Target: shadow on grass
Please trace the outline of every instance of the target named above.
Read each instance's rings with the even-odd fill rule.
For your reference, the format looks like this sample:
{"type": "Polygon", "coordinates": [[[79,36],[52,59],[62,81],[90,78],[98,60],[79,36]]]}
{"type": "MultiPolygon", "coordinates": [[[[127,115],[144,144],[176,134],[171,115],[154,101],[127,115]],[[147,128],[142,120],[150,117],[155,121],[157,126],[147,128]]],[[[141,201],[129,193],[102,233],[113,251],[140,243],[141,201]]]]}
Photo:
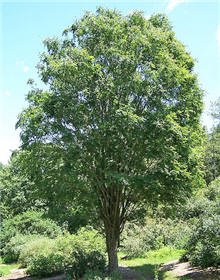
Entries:
{"type": "Polygon", "coordinates": [[[142,265],[133,267],[131,266],[130,268],[136,271],[140,274],[140,278],[136,280],[155,280],[166,279],[168,280],[168,278],[165,278],[165,275],[166,271],[159,271],[160,266],[156,264],[146,264],[142,265]]]}
{"type": "Polygon", "coordinates": [[[162,270],[160,270],[160,265],[154,264],[142,264],[144,265],[134,266],[130,266],[130,268],[136,271],[140,274],[140,278],[134,280],[220,280],[220,270],[210,271],[205,270],[195,271],[191,271],[189,270],[187,274],[183,276],[176,276],[173,272],[172,274],[172,269],[171,265],[168,269],[162,270]]]}

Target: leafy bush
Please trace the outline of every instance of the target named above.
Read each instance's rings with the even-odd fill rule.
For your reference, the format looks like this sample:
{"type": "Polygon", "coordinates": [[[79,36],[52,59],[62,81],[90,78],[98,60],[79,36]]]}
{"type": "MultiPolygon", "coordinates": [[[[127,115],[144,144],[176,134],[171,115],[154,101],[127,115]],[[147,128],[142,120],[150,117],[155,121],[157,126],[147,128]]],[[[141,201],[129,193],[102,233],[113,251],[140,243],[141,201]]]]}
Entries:
{"type": "Polygon", "coordinates": [[[59,273],[64,271],[63,258],[63,254],[59,252],[55,251],[56,252],[49,252],[35,256],[30,262],[27,268],[27,273],[32,276],[47,276],[59,273]]]}
{"type": "Polygon", "coordinates": [[[220,265],[220,247],[219,243],[220,237],[220,177],[218,177],[205,189],[201,190],[201,193],[197,194],[194,198],[190,200],[186,209],[186,217],[191,218],[188,222],[193,220],[193,228],[190,237],[186,246],[187,251],[183,259],[188,259],[194,265],[203,267],[216,266],[220,265]],[[191,209],[191,211],[187,210],[191,209]]]}
{"type": "Polygon", "coordinates": [[[15,262],[18,260],[20,253],[25,245],[27,243],[37,238],[39,238],[39,236],[35,235],[27,235],[17,234],[17,235],[11,238],[10,240],[3,249],[2,251],[3,255],[3,261],[6,263],[10,263],[15,262]]]}
{"type": "Polygon", "coordinates": [[[140,226],[133,224],[128,224],[122,236],[122,250],[126,253],[127,257],[140,257],[145,255],[149,250],[153,250],[158,249],[164,246],[168,246],[173,247],[180,249],[184,247],[188,240],[191,232],[191,228],[187,224],[186,222],[181,221],[177,221],[169,219],[160,219],[154,220],[149,218],[144,226],[140,226]]]}
{"type": "Polygon", "coordinates": [[[43,212],[29,211],[24,213],[23,213],[12,218],[4,221],[2,225],[0,236],[0,243],[1,249],[4,248],[11,238],[17,234],[21,234],[26,235],[34,234],[46,236],[53,238],[63,233],[60,227],[53,221],[49,219],[43,218],[43,212]]]}
{"type": "Polygon", "coordinates": [[[218,177],[213,181],[209,184],[208,188],[206,189],[204,194],[206,198],[207,197],[210,201],[214,201],[216,202],[220,200],[220,176],[218,177]]]}
{"type": "Polygon", "coordinates": [[[68,270],[67,268],[66,274],[76,278],[80,277],[84,275],[88,269],[103,272],[106,266],[105,243],[103,238],[98,232],[94,230],[83,228],[75,235],[73,241],[74,247],[71,254],[70,259],[73,261],[69,265],[68,270]]]}
{"type": "Polygon", "coordinates": [[[35,239],[30,241],[25,244],[24,245],[20,253],[19,259],[19,263],[20,263],[22,267],[27,267],[32,263],[33,259],[37,258],[39,256],[48,254],[52,252],[55,252],[56,246],[55,239],[49,239],[51,238],[41,236],[41,237],[35,239]]]}
{"type": "Polygon", "coordinates": [[[195,227],[195,229],[192,234],[187,246],[187,254],[191,263],[194,265],[203,267],[216,266],[216,267],[220,265],[220,246],[219,242],[220,238],[220,215],[214,214],[211,216],[205,216],[200,219],[195,227]]]}
{"type": "Polygon", "coordinates": [[[200,195],[196,195],[189,199],[189,200],[186,205],[183,205],[181,211],[181,219],[186,220],[192,219],[196,219],[210,212],[213,207],[213,203],[212,203],[202,194],[203,195],[199,194],[200,195]]]}
{"type": "Polygon", "coordinates": [[[104,240],[95,230],[82,229],[75,235],[68,234],[60,236],[55,239],[50,239],[47,237],[42,237],[31,241],[24,245],[20,254],[19,261],[23,267],[27,267],[27,272],[32,276],[46,276],[65,271],[67,275],[77,277],[84,275],[87,269],[91,269],[101,271],[105,269],[106,262],[104,240]]]}

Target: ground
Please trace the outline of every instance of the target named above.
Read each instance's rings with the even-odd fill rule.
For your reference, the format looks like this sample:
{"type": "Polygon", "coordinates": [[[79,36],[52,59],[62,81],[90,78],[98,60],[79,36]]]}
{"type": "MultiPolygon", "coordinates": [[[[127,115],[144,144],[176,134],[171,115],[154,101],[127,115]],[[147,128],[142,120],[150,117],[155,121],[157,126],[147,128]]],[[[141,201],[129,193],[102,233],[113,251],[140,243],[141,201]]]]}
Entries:
{"type": "MultiPolygon", "coordinates": [[[[159,273],[159,279],[166,280],[216,280],[220,279],[220,269],[216,270],[206,269],[207,270],[202,270],[198,268],[192,268],[188,262],[182,263],[177,262],[179,261],[173,261],[165,264],[158,269],[159,273]]],[[[121,266],[120,269],[122,273],[124,280],[152,280],[156,279],[155,276],[149,273],[149,275],[144,274],[138,271],[133,268],[121,266]]],[[[4,277],[0,277],[0,280],[12,280],[16,279],[23,280],[37,280],[39,279],[34,279],[26,276],[24,269],[12,269],[11,274],[4,277]]],[[[64,275],[52,276],[54,277],[43,278],[40,280],[64,280],[64,275]]]]}

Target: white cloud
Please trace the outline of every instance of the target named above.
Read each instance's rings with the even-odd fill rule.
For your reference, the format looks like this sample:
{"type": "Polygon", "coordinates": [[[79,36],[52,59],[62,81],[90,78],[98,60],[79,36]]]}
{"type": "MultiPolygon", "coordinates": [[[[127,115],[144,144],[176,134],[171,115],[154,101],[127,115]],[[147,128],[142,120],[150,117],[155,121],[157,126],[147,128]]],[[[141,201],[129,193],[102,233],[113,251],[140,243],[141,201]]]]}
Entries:
{"type": "Polygon", "coordinates": [[[22,69],[23,72],[26,73],[30,70],[30,67],[27,65],[26,64],[23,60],[17,60],[16,62],[16,66],[17,66],[22,69]]]}
{"type": "Polygon", "coordinates": [[[24,64],[23,71],[24,73],[28,72],[30,70],[29,66],[25,65],[24,64]]]}
{"type": "Polygon", "coordinates": [[[11,96],[11,92],[9,90],[5,90],[4,92],[3,90],[3,95],[5,96],[9,96],[7,97],[11,96]]]}
{"type": "Polygon", "coordinates": [[[187,2],[189,0],[169,0],[168,4],[167,5],[167,9],[166,7],[167,12],[171,12],[177,5],[187,2]]]}

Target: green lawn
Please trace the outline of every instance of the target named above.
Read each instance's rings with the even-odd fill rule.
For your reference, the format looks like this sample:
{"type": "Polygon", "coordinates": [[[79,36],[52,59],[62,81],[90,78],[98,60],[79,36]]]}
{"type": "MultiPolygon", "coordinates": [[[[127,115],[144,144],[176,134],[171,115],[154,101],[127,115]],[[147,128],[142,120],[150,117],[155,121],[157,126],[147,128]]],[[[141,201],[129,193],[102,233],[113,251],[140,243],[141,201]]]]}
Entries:
{"type": "Polygon", "coordinates": [[[184,250],[179,250],[171,248],[165,247],[155,251],[151,251],[147,253],[145,257],[139,258],[135,258],[128,260],[121,260],[121,258],[124,254],[123,253],[119,253],[120,263],[122,265],[126,265],[124,266],[130,267],[141,274],[144,277],[141,279],[146,279],[146,277],[148,277],[152,279],[154,277],[155,280],[159,279],[168,280],[187,280],[187,278],[178,278],[173,275],[172,272],[166,271],[162,271],[158,272],[159,267],[163,264],[174,260],[178,260],[182,255],[184,252],[184,250]]]}
{"type": "Polygon", "coordinates": [[[2,276],[9,275],[11,270],[14,269],[15,269],[19,268],[19,264],[14,263],[12,264],[3,264],[2,258],[0,256],[0,277],[2,276]]]}

